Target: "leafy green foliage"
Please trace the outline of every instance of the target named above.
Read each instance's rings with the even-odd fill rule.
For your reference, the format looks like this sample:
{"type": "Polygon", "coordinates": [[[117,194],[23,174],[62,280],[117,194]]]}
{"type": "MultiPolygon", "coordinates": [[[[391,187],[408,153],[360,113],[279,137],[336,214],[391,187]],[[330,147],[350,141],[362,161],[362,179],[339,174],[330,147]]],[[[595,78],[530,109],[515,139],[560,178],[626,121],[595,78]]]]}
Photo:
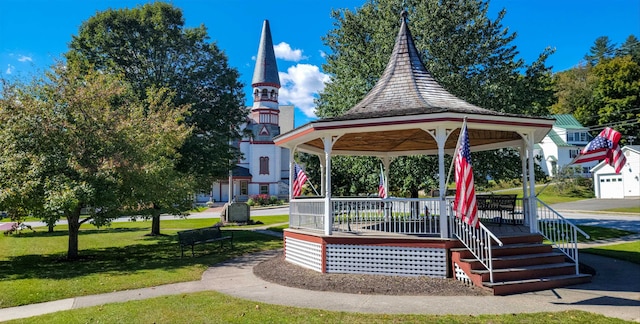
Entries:
{"type": "Polygon", "coordinates": [[[0,185],[3,189],[0,198],[0,205],[14,212],[18,211],[33,215],[50,223],[64,216],[69,224],[68,259],[78,258],[78,230],[82,224],[89,221],[97,225],[104,225],[127,208],[137,208],[141,198],[134,192],[145,192],[147,184],[157,184],[167,179],[161,175],[172,172],[176,150],[190,133],[190,128],[181,122],[187,106],[175,107],[169,104],[172,94],[163,89],[149,92],[145,101],[139,100],[127,82],[112,75],[91,71],[84,74],[71,65],[55,67],[46,79],[35,79],[31,84],[25,85],[4,83],[0,112],[0,139],[3,149],[0,156],[0,185]],[[81,209],[89,207],[89,217],[80,219],[81,209]]]}
{"type": "Polygon", "coordinates": [[[640,59],[640,43],[634,35],[630,35],[624,43],[617,49],[606,36],[597,38],[586,57],[588,64],[580,64],[569,70],[560,72],[554,75],[556,102],[551,108],[551,112],[558,114],[574,114],[577,120],[583,125],[591,128],[594,135],[598,133],[605,127],[611,127],[622,133],[622,143],[627,142],[627,136],[636,136],[640,131],[640,59]]]}
{"type": "Polygon", "coordinates": [[[70,44],[70,50],[66,55],[68,61],[83,67],[120,75],[131,84],[138,97],[145,98],[149,89],[165,87],[176,93],[171,102],[177,106],[190,105],[189,113],[184,115],[184,121],[193,129],[193,133],[181,146],[177,169],[192,176],[200,189],[207,189],[214,179],[226,175],[230,160],[237,159],[239,151],[228,143],[240,136],[240,127],[247,114],[244,104],[244,95],[237,70],[228,66],[227,57],[215,44],[207,42],[207,30],[204,26],[185,28],[182,11],[166,3],[156,2],[129,9],[111,9],[97,13],[81,25],[78,35],[74,36],[70,44]]]}

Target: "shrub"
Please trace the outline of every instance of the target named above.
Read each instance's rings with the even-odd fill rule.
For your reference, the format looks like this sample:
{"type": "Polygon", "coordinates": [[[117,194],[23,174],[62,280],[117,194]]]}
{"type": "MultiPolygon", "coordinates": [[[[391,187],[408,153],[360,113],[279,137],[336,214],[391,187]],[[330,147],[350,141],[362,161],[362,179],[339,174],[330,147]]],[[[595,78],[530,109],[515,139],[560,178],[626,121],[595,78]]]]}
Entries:
{"type": "Polygon", "coordinates": [[[269,203],[270,205],[274,205],[278,204],[278,197],[276,196],[271,196],[269,199],[269,203]]]}

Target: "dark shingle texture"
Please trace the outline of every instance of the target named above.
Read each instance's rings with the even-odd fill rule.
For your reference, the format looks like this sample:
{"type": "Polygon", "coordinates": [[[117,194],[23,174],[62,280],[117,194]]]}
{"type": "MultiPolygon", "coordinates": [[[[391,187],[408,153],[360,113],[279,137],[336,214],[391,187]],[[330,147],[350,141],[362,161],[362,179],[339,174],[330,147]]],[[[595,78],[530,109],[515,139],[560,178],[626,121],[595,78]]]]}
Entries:
{"type": "Polygon", "coordinates": [[[272,39],[268,20],[264,20],[263,27],[253,75],[252,85],[261,84],[268,84],[280,88],[280,83],[272,39]]]}
{"type": "Polygon", "coordinates": [[[453,112],[477,114],[506,115],[502,113],[478,107],[456,97],[441,87],[425,67],[421,60],[406,22],[406,14],[403,12],[403,19],[389,63],[377,83],[363,99],[342,116],[333,119],[344,120],[360,118],[385,117],[444,112],[453,112]]]}

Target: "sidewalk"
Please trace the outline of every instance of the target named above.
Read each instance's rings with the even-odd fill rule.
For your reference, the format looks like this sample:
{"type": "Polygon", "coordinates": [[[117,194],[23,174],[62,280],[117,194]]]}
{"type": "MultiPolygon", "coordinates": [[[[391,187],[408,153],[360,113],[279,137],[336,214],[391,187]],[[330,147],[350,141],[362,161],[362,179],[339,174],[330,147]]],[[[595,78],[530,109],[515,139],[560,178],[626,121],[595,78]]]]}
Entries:
{"type": "Polygon", "coordinates": [[[0,309],[0,321],[29,317],[59,311],[93,306],[116,302],[123,302],[169,295],[183,294],[202,291],[216,291],[240,298],[272,304],[339,311],[369,313],[406,314],[460,314],[464,315],[501,314],[538,312],[553,312],[577,309],[632,321],[640,322],[640,265],[589,254],[581,254],[581,261],[596,269],[597,273],[591,283],[550,290],[507,296],[408,296],[362,295],[315,291],[286,287],[261,280],[252,273],[253,266],[276,255],[279,251],[267,251],[241,257],[218,264],[206,270],[200,281],[171,284],[154,287],[72,298],[44,303],[10,308],[0,309]]]}

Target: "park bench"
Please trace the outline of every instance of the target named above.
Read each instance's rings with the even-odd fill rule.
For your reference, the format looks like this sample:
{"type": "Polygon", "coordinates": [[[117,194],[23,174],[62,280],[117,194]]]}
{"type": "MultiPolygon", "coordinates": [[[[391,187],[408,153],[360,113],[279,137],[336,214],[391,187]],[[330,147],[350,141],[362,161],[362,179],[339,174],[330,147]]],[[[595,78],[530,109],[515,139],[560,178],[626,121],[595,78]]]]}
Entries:
{"type": "Polygon", "coordinates": [[[223,234],[219,226],[203,228],[181,231],[177,232],[178,234],[179,243],[181,250],[181,257],[185,256],[184,255],[184,249],[187,247],[191,247],[193,257],[195,255],[194,250],[194,245],[209,243],[220,242],[221,249],[225,240],[229,240],[231,248],[232,246],[233,233],[229,232],[230,235],[223,235],[223,234]]]}
{"type": "Polygon", "coordinates": [[[489,215],[490,216],[498,215],[499,220],[499,224],[502,225],[504,213],[511,216],[513,224],[515,224],[515,207],[517,194],[509,195],[485,194],[480,195],[476,195],[477,210],[485,216],[489,215]]]}

